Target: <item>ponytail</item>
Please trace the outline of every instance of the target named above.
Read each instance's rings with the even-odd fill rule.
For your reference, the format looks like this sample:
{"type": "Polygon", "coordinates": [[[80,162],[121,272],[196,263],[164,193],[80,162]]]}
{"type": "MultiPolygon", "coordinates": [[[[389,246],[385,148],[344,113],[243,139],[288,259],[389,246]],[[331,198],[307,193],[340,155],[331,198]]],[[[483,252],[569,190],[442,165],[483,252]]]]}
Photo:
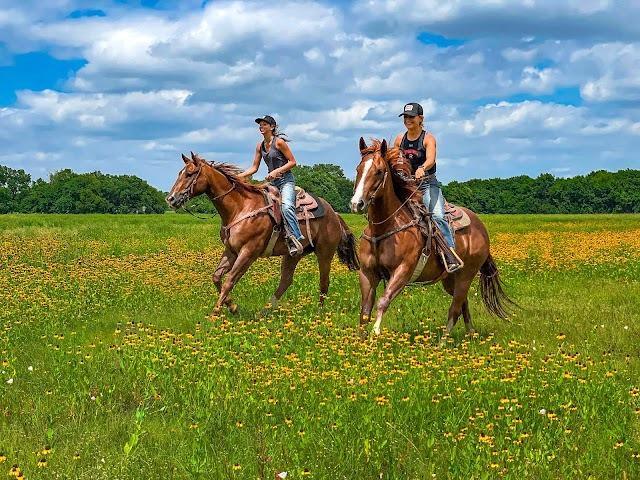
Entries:
{"type": "Polygon", "coordinates": [[[274,136],[281,139],[286,142],[289,142],[290,140],[284,132],[280,132],[278,131],[278,127],[279,126],[275,125],[272,131],[274,136]]]}

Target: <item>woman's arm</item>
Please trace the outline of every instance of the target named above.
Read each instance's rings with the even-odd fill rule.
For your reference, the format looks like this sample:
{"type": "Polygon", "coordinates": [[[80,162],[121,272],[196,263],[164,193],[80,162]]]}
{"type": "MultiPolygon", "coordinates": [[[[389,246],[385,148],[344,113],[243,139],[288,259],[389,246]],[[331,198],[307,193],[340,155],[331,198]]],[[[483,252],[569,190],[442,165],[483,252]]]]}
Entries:
{"type": "Polygon", "coordinates": [[[426,152],[426,159],[422,166],[417,169],[415,175],[416,179],[421,179],[424,175],[426,170],[428,170],[434,166],[436,162],[436,141],[434,136],[430,134],[426,134],[424,140],[424,145],[426,152]]]}
{"type": "Polygon", "coordinates": [[[297,164],[296,160],[287,143],[282,138],[276,138],[276,148],[282,152],[287,161],[287,163],[279,168],[275,169],[267,175],[266,179],[270,180],[278,177],[290,170],[297,164]]]}
{"type": "Polygon", "coordinates": [[[256,147],[253,163],[252,166],[247,169],[238,175],[238,177],[243,178],[249,177],[255,173],[259,168],[260,162],[262,157],[260,150],[261,144],[259,141],[256,147]]]}
{"type": "Polygon", "coordinates": [[[394,147],[396,147],[400,148],[401,146],[403,135],[402,133],[397,135],[394,141],[394,147]]]}

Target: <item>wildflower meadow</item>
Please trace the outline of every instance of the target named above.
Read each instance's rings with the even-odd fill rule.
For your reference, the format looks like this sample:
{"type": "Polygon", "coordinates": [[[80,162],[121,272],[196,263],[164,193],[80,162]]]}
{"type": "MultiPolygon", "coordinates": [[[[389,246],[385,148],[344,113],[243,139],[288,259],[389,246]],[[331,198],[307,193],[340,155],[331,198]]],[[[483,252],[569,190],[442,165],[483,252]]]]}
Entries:
{"type": "MultiPolygon", "coordinates": [[[[460,323],[445,342],[441,342],[450,297],[438,286],[409,286],[390,307],[379,337],[360,338],[357,327],[360,297],[357,275],[335,261],[325,308],[318,308],[318,274],[314,255],[301,260],[292,286],[276,308],[267,304],[279,278],[279,259],[259,259],[234,290],[239,312],[208,318],[217,294],[210,278],[223,248],[218,236],[219,220],[202,221],[186,215],[7,215],[0,217],[0,477],[38,479],[494,479],[640,479],[640,224],[638,215],[483,215],[507,294],[518,304],[507,322],[487,315],[474,285],[469,300],[477,333],[469,338],[460,323]]],[[[344,216],[358,236],[366,223],[361,216],[344,216]]]]}

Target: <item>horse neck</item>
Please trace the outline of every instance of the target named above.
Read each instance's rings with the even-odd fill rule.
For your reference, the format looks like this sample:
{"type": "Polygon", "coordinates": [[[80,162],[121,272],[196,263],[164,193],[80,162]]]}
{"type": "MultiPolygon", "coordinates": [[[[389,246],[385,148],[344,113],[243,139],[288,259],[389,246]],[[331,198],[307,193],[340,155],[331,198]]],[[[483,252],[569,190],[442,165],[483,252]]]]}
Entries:
{"type": "Polygon", "coordinates": [[[223,226],[229,224],[239,213],[245,209],[247,202],[251,201],[251,197],[235,188],[231,189],[233,185],[227,177],[218,172],[214,173],[213,169],[208,169],[207,173],[209,186],[206,192],[205,192],[214,205],[221,218],[223,226]]]}
{"type": "Polygon", "coordinates": [[[387,177],[379,195],[370,203],[368,210],[369,225],[373,234],[384,233],[401,224],[404,224],[412,220],[406,208],[401,208],[402,203],[396,194],[393,186],[392,173],[388,169],[387,177]]]}

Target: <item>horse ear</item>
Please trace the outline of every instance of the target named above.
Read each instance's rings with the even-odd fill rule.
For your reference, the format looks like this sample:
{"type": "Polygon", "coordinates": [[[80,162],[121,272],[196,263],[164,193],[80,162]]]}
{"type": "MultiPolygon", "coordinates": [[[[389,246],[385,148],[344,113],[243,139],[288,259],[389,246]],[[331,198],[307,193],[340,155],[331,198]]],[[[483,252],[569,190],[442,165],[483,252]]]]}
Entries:
{"type": "Polygon", "coordinates": [[[183,154],[181,154],[181,156],[185,164],[190,162],[190,159],[183,154]]]}
{"type": "Polygon", "coordinates": [[[388,148],[386,139],[384,139],[381,144],[380,150],[381,148],[381,154],[383,158],[385,157],[387,152],[387,148],[388,148]]]}
{"type": "Polygon", "coordinates": [[[362,151],[366,149],[367,147],[366,143],[363,137],[360,137],[359,142],[359,147],[360,151],[362,151]]]}
{"type": "Polygon", "coordinates": [[[200,158],[198,155],[191,151],[191,157],[193,161],[196,165],[199,164],[201,159],[200,158]]]}

